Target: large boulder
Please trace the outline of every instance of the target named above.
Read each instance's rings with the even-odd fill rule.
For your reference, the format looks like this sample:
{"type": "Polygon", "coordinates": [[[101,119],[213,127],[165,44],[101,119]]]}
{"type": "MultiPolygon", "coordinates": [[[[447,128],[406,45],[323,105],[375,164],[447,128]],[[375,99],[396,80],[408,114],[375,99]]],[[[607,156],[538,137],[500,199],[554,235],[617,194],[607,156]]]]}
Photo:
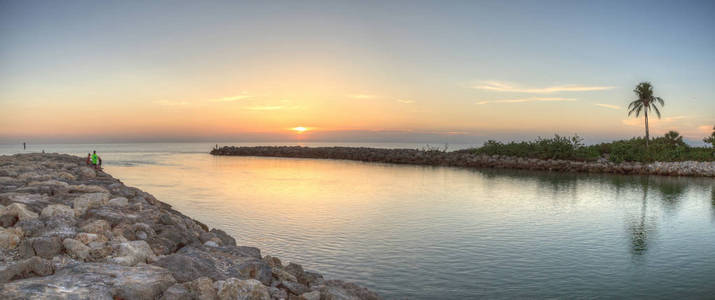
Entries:
{"type": "Polygon", "coordinates": [[[63,245],[69,255],[74,258],[83,261],[89,258],[90,247],[86,246],[85,244],[78,240],[68,238],[63,240],[63,245]]]}
{"type": "Polygon", "coordinates": [[[51,275],[54,270],[51,261],[36,256],[27,259],[0,266],[0,283],[4,283],[14,279],[28,278],[34,276],[44,276],[51,275]]]}
{"type": "Polygon", "coordinates": [[[233,277],[243,279],[257,279],[266,285],[270,285],[272,278],[272,273],[271,268],[268,264],[261,260],[251,256],[242,256],[240,251],[237,251],[236,247],[200,247],[185,246],[174,254],[168,255],[159,259],[156,264],[171,270],[174,275],[179,282],[190,281],[205,276],[215,280],[223,280],[233,277]]]}
{"type": "Polygon", "coordinates": [[[96,176],[96,172],[92,168],[86,167],[80,167],[79,169],[79,173],[82,177],[87,178],[95,178],[96,176]]]}
{"type": "Polygon", "coordinates": [[[189,290],[182,284],[176,283],[163,292],[162,296],[159,300],[191,300],[192,298],[189,290]]]}
{"type": "Polygon", "coordinates": [[[109,200],[108,204],[111,206],[121,207],[125,207],[129,205],[128,199],[124,197],[118,197],[110,200],[109,200]]]}
{"type": "Polygon", "coordinates": [[[84,232],[99,234],[102,234],[111,230],[111,226],[110,225],[106,220],[100,220],[102,219],[98,220],[95,220],[91,221],[80,228],[81,231],[84,232]]]}
{"type": "Polygon", "coordinates": [[[217,281],[215,285],[218,291],[218,298],[221,300],[270,300],[270,294],[268,288],[255,279],[242,280],[234,278],[230,278],[224,281],[217,281]]]}
{"type": "Polygon", "coordinates": [[[129,241],[120,244],[117,253],[118,255],[109,259],[110,262],[126,266],[133,266],[139,263],[150,263],[156,261],[156,257],[151,248],[145,241],[138,240],[136,241],[129,241]]]}
{"type": "MultiPolygon", "coordinates": [[[[39,190],[37,191],[28,191],[20,193],[16,192],[0,194],[0,203],[8,205],[3,212],[0,212],[0,215],[10,213],[16,216],[21,217],[20,212],[30,212],[24,215],[26,218],[20,218],[24,220],[38,217],[36,213],[40,211],[47,205],[51,204],[49,195],[41,194],[39,190]],[[20,205],[20,207],[10,208],[14,203],[20,205]]],[[[36,187],[26,187],[32,189],[36,187]]]]}
{"type": "Polygon", "coordinates": [[[210,232],[212,233],[221,240],[223,245],[226,246],[236,246],[236,242],[235,239],[222,230],[214,228],[210,232]]]}
{"type": "Polygon", "coordinates": [[[152,247],[157,255],[164,255],[176,252],[176,251],[185,246],[190,245],[200,245],[201,243],[198,234],[194,234],[178,225],[154,225],[155,234],[147,235],[147,241],[152,247]]]}
{"type": "Polygon", "coordinates": [[[20,222],[21,221],[38,218],[38,214],[27,209],[26,204],[16,203],[12,203],[0,211],[0,215],[5,215],[16,216],[20,222]]]}
{"type": "Polygon", "coordinates": [[[74,218],[76,212],[72,208],[66,205],[58,204],[53,204],[47,206],[42,210],[40,215],[45,218],[56,217],[61,217],[74,218]]]}
{"type": "Polygon", "coordinates": [[[22,257],[39,256],[45,258],[50,259],[56,255],[61,254],[64,249],[61,238],[56,236],[44,236],[38,237],[30,238],[23,240],[20,245],[20,253],[22,257]]]}
{"type": "Polygon", "coordinates": [[[106,204],[109,199],[109,193],[88,193],[82,195],[78,197],[73,200],[73,206],[76,216],[82,216],[89,208],[98,207],[106,204]]]}
{"type": "Polygon", "coordinates": [[[22,230],[19,228],[8,228],[8,229],[0,227],[0,247],[6,249],[15,249],[20,242],[23,234],[22,230]]]}
{"type": "Polygon", "coordinates": [[[0,286],[0,298],[5,299],[104,299],[108,300],[119,299],[143,299],[152,300],[160,297],[163,292],[176,282],[168,271],[159,267],[145,264],[134,267],[123,266],[112,264],[90,263],[82,263],[68,266],[60,270],[56,271],[54,275],[43,277],[36,277],[9,282],[0,286]]]}
{"type": "Polygon", "coordinates": [[[184,284],[191,294],[193,299],[206,300],[213,300],[217,298],[217,292],[213,282],[210,278],[206,277],[200,277],[193,281],[184,283],[184,284]]]}

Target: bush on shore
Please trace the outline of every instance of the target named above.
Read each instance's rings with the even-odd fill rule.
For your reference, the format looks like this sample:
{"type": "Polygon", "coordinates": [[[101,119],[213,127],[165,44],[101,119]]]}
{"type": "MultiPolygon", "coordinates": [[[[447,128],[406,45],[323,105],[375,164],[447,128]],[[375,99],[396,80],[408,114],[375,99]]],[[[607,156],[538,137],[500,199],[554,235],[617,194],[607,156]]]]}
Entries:
{"type": "Polygon", "coordinates": [[[692,147],[686,144],[677,132],[671,131],[661,137],[651,139],[647,148],[643,137],[602,143],[588,146],[583,145],[582,138],[577,135],[572,137],[556,135],[552,138],[538,138],[533,141],[514,142],[504,143],[492,140],[485,142],[483,146],[472,150],[473,152],[478,154],[511,156],[544,159],[558,159],[582,161],[593,161],[604,158],[616,163],[625,161],[636,162],[671,161],[711,161],[715,160],[715,149],[707,147],[692,147]]]}

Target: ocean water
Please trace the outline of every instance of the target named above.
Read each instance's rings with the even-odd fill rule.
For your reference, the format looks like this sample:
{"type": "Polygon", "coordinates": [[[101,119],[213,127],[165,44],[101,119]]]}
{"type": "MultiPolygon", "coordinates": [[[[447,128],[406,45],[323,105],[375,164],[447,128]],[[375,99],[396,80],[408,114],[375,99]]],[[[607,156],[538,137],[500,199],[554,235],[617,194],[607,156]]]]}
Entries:
{"type": "MultiPolygon", "coordinates": [[[[84,156],[95,148],[104,160],[105,170],[128,185],[139,187],[186,214],[212,227],[221,228],[233,235],[239,244],[260,247],[263,255],[270,254],[320,272],[331,278],[345,279],[365,285],[389,299],[520,298],[663,298],[706,299],[715,297],[715,179],[554,173],[510,170],[480,170],[440,167],[395,165],[346,161],[253,157],[217,157],[206,154],[215,143],[171,144],[39,145],[26,150],[70,153],[84,156]]],[[[0,145],[0,154],[10,154],[24,151],[16,145],[0,145]]],[[[366,146],[421,148],[419,144],[380,144],[366,146]]]]}

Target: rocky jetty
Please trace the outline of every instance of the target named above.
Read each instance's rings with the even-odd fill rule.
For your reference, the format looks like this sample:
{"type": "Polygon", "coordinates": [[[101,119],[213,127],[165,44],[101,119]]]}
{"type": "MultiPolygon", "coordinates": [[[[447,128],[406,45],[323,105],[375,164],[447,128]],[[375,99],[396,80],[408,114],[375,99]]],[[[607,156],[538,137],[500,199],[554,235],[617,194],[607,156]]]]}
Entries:
{"type": "Polygon", "coordinates": [[[402,149],[387,149],[352,147],[319,147],[279,146],[239,147],[226,146],[214,149],[210,153],[214,155],[288,157],[297,158],[338,159],[372,162],[403,164],[447,166],[474,168],[506,168],[550,171],[654,175],[715,177],[715,162],[698,162],[694,161],[674,162],[661,162],[645,163],[633,162],[613,163],[605,159],[589,162],[561,160],[546,160],[495,155],[491,156],[474,154],[469,151],[455,151],[451,152],[430,150],[402,149]]]}
{"type": "Polygon", "coordinates": [[[375,293],[357,285],[337,280],[326,280],[320,274],[305,270],[300,265],[292,263],[285,264],[275,257],[263,256],[258,248],[236,245],[235,239],[219,229],[213,229],[174,210],[148,193],[124,184],[106,173],[87,167],[83,158],[68,155],[36,153],[0,157],[0,299],[380,299],[375,293]]]}

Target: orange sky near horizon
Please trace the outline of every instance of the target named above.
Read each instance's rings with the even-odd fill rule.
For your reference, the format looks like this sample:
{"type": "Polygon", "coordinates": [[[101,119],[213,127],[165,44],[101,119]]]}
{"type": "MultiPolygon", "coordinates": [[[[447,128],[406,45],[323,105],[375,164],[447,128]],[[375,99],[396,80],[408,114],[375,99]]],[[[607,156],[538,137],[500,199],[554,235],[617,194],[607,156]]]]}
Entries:
{"type": "MultiPolygon", "coordinates": [[[[583,8],[572,8],[579,21],[556,20],[550,10],[536,11],[467,2],[461,9],[442,7],[433,2],[408,7],[389,2],[383,10],[364,4],[281,3],[232,3],[209,5],[188,2],[168,8],[161,3],[116,3],[88,7],[75,3],[32,4],[19,2],[7,4],[0,12],[0,143],[14,143],[26,140],[81,141],[121,140],[125,141],[259,138],[263,136],[291,140],[353,139],[357,142],[385,138],[377,133],[392,132],[403,141],[468,142],[478,137],[503,139],[575,134],[594,139],[628,138],[643,135],[643,118],[627,117],[627,103],[635,99],[632,89],[641,81],[653,81],[656,94],[666,100],[662,119],[651,118],[651,133],[656,136],[675,129],[691,141],[698,142],[711,131],[715,116],[712,37],[681,34],[696,28],[710,28],[711,19],[690,16],[674,27],[654,22],[661,35],[641,39],[638,27],[626,26],[604,27],[603,18],[582,14],[583,8]],[[632,45],[642,45],[651,51],[646,53],[632,45]],[[295,127],[309,128],[299,135],[295,127]]],[[[629,6],[622,15],[608,15],[612,23],[634,25],[629,6]]],[[[651,22],[650,14],[641,20],[651,22]]]]}

